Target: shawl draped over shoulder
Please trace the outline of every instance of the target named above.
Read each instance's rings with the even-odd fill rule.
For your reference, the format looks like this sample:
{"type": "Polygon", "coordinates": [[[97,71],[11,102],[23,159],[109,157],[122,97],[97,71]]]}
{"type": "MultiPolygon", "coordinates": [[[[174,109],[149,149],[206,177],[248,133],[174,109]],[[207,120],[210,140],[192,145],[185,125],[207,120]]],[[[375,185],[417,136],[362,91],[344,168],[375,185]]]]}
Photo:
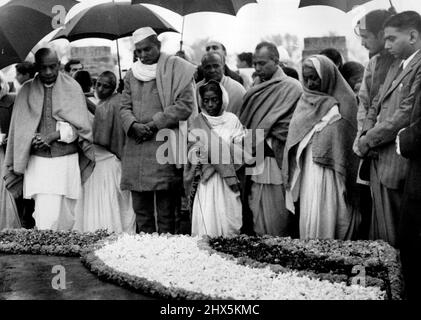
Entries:
{"type": "Polygon", "coordinates": [[[110,97],[104,101],[100,101],[96,107],[93,128],[93,137],[94,143],[102,146],[115,155],[120,159],[123,153],[123,149],[125,141],[125,134],[120,117],[119,112],[121,97],[119,93],[115,93],[110,97]]]}
{"type": "MultiPolygon", "coordinates": [[[[197,186],[201,179],[207,180],[212,175],[216,172],[222,177],[229,187],[233,187],[234,185],[238,185],[239,181],[237,177],[236,171],[240,166],[236,160],[236,154],[241,156],[242,152],[240,147],[233,143],[229,145],[218,136],[214,131],[211,124],[207,118],[202,112],[192,121],[189,132],[188,143],[188,150],[190,151],[194,148],[201,155],[196,159],[199,161],[188,161],[184,169],[184,184],[185,192],[191,202],[190,207],[192,205],[197,186]],[[197,146],[197,139],[202,142],[207,141],[208,145],[203,145],[197,146]],[[220,150],[229,151],[229,154],[221,154],[220,150]],[[205,134],[207,137],[201,137],[201,134],[205,134]],[[216,154],[220,157],[211,157],[216,154]],[[197,132],[195,129],[199,129],[197,132]]],[[[223,94],[222,112],[221,119],[225,116],[225,110],[229,103],[228,93],[223,86],[219,84],[223,94]]],[[[199,95],[199,105],[201,105],[201,99],[199,95]]]]}
{"type": "MultiPolygon", "coordinates": [[[[173,127],[172,128],[176,134],[169,137],[169,157],[171,162],[176,164],[177,168],[183,168],[177,156],[181,149],[180,146],[186,138],[183,131],[179,132],[179,128],[174,128],[173,124],[177,121],[179,115],[175,102],[182,92],[191,84],[195,85],[194,76],[196,72],[196,67],[192,64],[176,56],[171,56],[161,52],[157,65],[157,69],[156,80],[158,95],[164,110],[153,116],[153,119],[159,130],[160,129],[173,127]]],[[[198,114],[198,108],[196,99],[193,99],[190,117],[186,120],[189,126],[192,121],[198,114]]]]}
{"type": "Polygon", "coordinates": [[[355,138],[357,130],[356,113],[357,115],[357,100],[355,94],[346,82],[336,67],[326,56],[316,55],[309,58],[305,63],[312,60],[316,64],[315,68],[318,72],[321,79],[321,92],[311,91],[305,88],[304,93],[298,103],[290,124],[283,162],[283,179],[287,186],[289,186],[289,179],[292,174],[290,165],[294,156],[296,148],[303,139],[322,118],[328,113],[330,109],[336,105],[338,106],[341,119],[330,124],[320,131],[315,133],[312,141],[313,151],[313,161],[320,166],[331,169],[345,177],[347,186],[356,182],[356,178],[358,166],[358,160],[352,149],[353,142],[355,138]]]}
{"type": "MultiPolygon", "coordinates": [[[[33,80],[24,84],[17,96],[15,102],[15,106],[10,126],[8,144],[5,159],[5,165],[6,169],[5,173],[6,187],[11,188],[16,190],[17,186],[21,181],[29,160],[32,142],[33,137],[39,125],[42,113],[44,100],[44,86],[37,75],[33,80]]],[[[74,79],[67,75],[60,73],[54,85],[52,93],[52,112],[54,120],[67,122],[73,126],[78,136],[79,156],[79,162],[82,184],[86,181],[92,172],[95,165],[95,160],[93,143],[92,127],[88,119],[88,112],[85,97],[79,85],[74,79]]]]}
{"type": "MultiPolygon", "coordinates": [[[[296,105],[302,94],[302,89],[300,83],[296,80],[285,75],[280,67],[271,80],[257,84],[250,89],[245,96],[243,106],[239,118],[241,123],[252,133],[257,129],[264,129],[264,138],[273,137],[273,149],[278,166],[281,168],[282,164],[283,150],[286,140],[290,120],[295,109],[296,105]]],[[[255,155],[256,146],[256,142],[253,138],[252,151],[255,155]]]]}

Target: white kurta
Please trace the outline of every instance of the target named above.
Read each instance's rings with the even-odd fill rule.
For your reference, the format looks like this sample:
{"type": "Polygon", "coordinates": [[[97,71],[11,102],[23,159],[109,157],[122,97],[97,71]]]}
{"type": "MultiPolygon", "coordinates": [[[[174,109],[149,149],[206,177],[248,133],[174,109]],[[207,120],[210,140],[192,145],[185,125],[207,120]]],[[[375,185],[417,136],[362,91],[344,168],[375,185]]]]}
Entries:
{"type": "MultiPolygon", "coordinates": [[[[35,156],[30,156],[24,176],[24,181],[23,192],[24,198],[29,199],[33,198],[35,201],[35,210],[33,214],[37,229],[65,230],[69,230],[73,227],[74,221],[74,210],[75,200],[79,198],[81,191],[81,182],[78,153],[73,154],[60,157],[50,158],[35,156]]],[[[77,138],[72,128],[69,124],[62,122],[57,122],[57,128],[60,132],[60,141],[70,143],[77,138]]]]}
{"type": "MultiPolygon", "coordinates": [[[[242,225],[242,206],[239,192],[233,192],[221,176],[216,172],[206,183],[201,182],[198,187],[193,204],[192,223],[192,236],[198,236],[207,235],[212,237],[223,236],[232,236],[240,233],[242,225]]],[[[213,117],[205,115],[212,127],[215,133],[222,138],[225,142],[230,144],[233,141],[238,142],[245,136],[246,131],[236,116],[229,112],[224,112],[220,117],[213,117]]]]}
{"type": "Polygon", "coordinates": [[[287,207],[291,212],[295,212],[294,206],[293,202],[299,199],[300,211],[300,215],[299,230],[301,239],[345,239],[351,222],[352,214],[352,209],[347,203],[345,196],[345,178],[331,169],[323,167],[313,162],[311,139],[315,132],[321,131],[328,125],[341,118],[337,106],[334,106],[328,113],[304,138],[300,143],[297,150],[296,161],[291,182],[291,189],[287,189],[286,196],[287,207]]]}

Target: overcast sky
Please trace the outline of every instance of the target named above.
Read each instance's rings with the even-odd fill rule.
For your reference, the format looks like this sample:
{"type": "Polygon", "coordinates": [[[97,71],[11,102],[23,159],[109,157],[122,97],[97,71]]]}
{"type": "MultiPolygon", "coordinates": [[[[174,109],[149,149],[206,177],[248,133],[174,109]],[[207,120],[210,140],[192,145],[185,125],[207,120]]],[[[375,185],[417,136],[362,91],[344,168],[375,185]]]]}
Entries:
{"type": "MultiPolygon", "coordinates": [[[[265,35],[289,33],[295,34],[301,37],[310,36],[323,36],[333,31],[340,35],[344,35],[354,39],[353,30],[356,20],[366,12],[378,8],[389,8],[389,0],[374,0],[348,13],[333,8],[321,6],[298,8],[299,0],[258,0],[258,4],[249,4],[240,9],[236,17],[224,14],[214,13],[199,13],[188,15],[185,19],[185,31],[184,36],[186,44],[192,43],[197,39],[208,37],[214,37],[223,41],[233,52],[250,51],[265,35]]],[[[182,16],[156,6],[146,5],[160,14],[177,29],[181,31],[182,21],[182,16]]],[[[421,12],[421,0],[392,0],[398,11],[413,9],[421,12]]],[[[73,8],[69,14],[69,17],[86,7],[97,3],[108,2],[101,0],[82,0],[80,4],[73,8]]],[[[166,38],[171,38],[176,48],[180,36],[173,33],[170,37],[166,34],[166,38]]]]}
{"type": "MultiPolygon", "coordinates": [[[[355,23],[360,17],[370,10],[389,7],[389,0],[374,0],[347,13],[341,11],[337,9],[323,6],[317,6],[302,8],[298,8],[300,0],[258,0],[258,4],[249,4],[241,8],[237,16],[215,13],[199,13],[188,15],[185,19],[185,26],[184,41],[187,46],[198,39],[210,37],[218,39],[226,45],[229,52],[234,53],[245,51],[252,51],[258,42],[267,35],[291,33],[299,36],[301,41],[305,36],[324,36],[332,32],[347,37],[348,42],[355,42],[359,40],[353,33],[355,23]]],[[[177,29],[181,30],[183,18],[179,15],[163,8],[151,5],[145,5],[159,14],[177,29]]],[[[398,11],[409,10],[415,10],[421,13],[421,0],[392,0],[398,11]]],[[[180,38],[180,34],[166,33],[165,38],[164,50],[173,53],[177,50],[180,38]]],[[[72,8],[68,15],[68,19],[87,7],[97,4],[111,1],[103,0],[81,0],[79,4],[72,8]]],[[[115,46],[109,41],[91,39],[73,42],[72,45],[80,46],[87,45],[108,45],[115,46]]],[[[127,53],[130,48],[121,48],[127,53]]],[[[8,1],[0,0],[0,5],[8,1]]]]}

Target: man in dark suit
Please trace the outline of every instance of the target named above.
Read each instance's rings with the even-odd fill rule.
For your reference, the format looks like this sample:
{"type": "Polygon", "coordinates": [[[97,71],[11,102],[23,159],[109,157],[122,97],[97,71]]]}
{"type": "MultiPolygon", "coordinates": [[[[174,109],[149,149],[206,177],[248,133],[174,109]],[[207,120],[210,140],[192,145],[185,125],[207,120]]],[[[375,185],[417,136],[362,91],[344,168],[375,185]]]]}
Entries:
{"type": "Polygon", "coordinates": [[[406,11],[393,16],[385,22],[385,47],[397,60],[392,64],[380,93],[378,101],[370,106],[364,123],[361,137],[358,142],[358,149],[362,156],[371,156],[370,181],[373,197],[373,207],[372,218],[369,236],[370,239],[382,239],[395,246],[397,242],[397,228],[400,218],[400,207],[403,194],[404,184],[408,169],[408,161],[397,154],[394,141],[399,130],[408,126],[415,99],[421,80],[421,16],[413,11],[406,11]]]}
{"type": "MultiPolygon", "coordinates": [[[[408,300],[421,300],[421,273],[420,275],[421,267],[420,261],[421,251],[421,93],[419,93],[411,117],[411,124],[408,128],[401,130],[396,140],[397,144],[397,153],[409,160],[409,168],[405,185],[401,209],[401,219],[399,231],[399,243],[407,296],[408,300]]],[[[421,91],[421,87],[417,90],[421,91]]]]}

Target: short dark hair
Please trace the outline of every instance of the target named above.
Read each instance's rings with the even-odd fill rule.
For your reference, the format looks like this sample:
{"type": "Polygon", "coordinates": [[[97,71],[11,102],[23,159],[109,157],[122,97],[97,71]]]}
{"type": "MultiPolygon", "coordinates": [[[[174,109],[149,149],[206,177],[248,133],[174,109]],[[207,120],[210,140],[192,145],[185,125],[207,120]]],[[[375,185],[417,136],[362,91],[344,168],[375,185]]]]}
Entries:
{"type": "Polygon", "coordinates": [[[34,63],[27,61],[23,61],[25,62],[19,63],[15,66],[17,72],[23,75],[29,74],[30,78],[32,78],[35,76],[36,70],[34,63]]]}
{"type": "Polygon", "coordinates": [[[275,44],[270,42],[265,41],[260,43],[256,46],[256,52],[262,49],[262,48],[266,48],[268,50],[270,58],[276,62],[278,63],[280,57],[279,52],[275,44]]]}
{"type": "Polygon", "coordinates": [[[237,56],[240,61],[245,61],[247,63],[248,67],[252,67],[252,60],[253,54],[250,52],[243,52],[239,54],[237,56]]]}
{"type": "Polygon", "coordinates": [[[343,59],[341,54],[337,49],[333,48],[328,48],[321,51],[320,54],[325,56],[329,58],[332,62],[333,61],[336,66],[338,66],[338,69],[341,69],[343,65],[343,59]]]}
{"type": "Polygon", "coordinates": [[[364,73],[364,66],[361,64],[357,62],[353,61],[350,61],[346,63],[342,66],[341,73],[342,75],[348,83],[351,78],[355,76],[360,76],[362,77],[364,73]]]}
{"type": "Polygon", "coordinates": [[[394,10],[390,9],[388,10],[375,10],[371,11],[361,19],[359,20],[358,25],[360,24],[363,19],[365,19],[366,30],[372,33],[377,36],[379,32],[383,30],[383,26],[386,21],[393,15],[397,13],[394,10]]]}
{"type": "Polygon", "coordinates": [[[111,84],[114,89],[114,91],[117,86],[117,78],[115,74],[111,71],[105,71],[99,75],[98,79],[104,77],[106,77],[110,79],[111,80],[111,84]]]}
{"type": "Polygon", "coordinates": [[[71,70],[71,65],[80,64],[81,64],[81,61],[76,59],[72,59],[70,60],[65,64],[64,69],[66,72],[70,72],[71,70]]]}
{"type": "Polygon", "coordinates": [[[92,79],[89,72],[85,70],[78,70],[73,76],[73,77],[80,85],[84,93],[89,92],[92,86],[92,79]]]}
{"type": "Polygon", "coordinates": [[[413,11],[405,11],[400,13],[399,13],[390,17],[384,24],[384,28],[389,27],[398,28],[396,29],[403,30],[407,30],[413,28],[417,30],[417,31],[421,33],[421,17],[417,12],[413,11]]]}

